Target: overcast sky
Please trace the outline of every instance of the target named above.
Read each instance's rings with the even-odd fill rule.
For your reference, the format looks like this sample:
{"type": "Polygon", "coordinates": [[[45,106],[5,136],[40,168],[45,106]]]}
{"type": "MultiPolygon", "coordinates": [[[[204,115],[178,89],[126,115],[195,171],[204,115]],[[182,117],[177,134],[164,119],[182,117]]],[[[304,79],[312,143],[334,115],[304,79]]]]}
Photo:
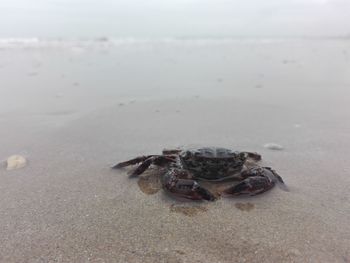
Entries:
{"type": "Polygon", "coordinates": [[[215,37],[250,36],[333,36],[350,34],[350,0],[0,0],[0,37],[98,37],[102,36],[117,37],[138,37],[142,38],[153,37],[215,37]]]}

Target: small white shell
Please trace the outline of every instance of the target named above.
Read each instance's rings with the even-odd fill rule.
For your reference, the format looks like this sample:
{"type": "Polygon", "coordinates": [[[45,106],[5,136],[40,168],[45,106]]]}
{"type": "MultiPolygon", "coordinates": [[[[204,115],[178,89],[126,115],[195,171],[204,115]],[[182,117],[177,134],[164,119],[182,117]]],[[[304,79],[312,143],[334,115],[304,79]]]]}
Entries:
{"type": "Polygon", "coordinates": [[[13,155],[9,157],[8,157],[7,161],[7,165],[6,169],[9,170],[13,170],[22,168],[26,166],[27,162],[27,161],[23,156],[19,155],[13,155]]]}
{"type": "Polygon", "coordinates": [[[280,145],[275,143],[266,143],[264,146],[265,148],[273,150],[283,150],[283,146],[280,145]]]}

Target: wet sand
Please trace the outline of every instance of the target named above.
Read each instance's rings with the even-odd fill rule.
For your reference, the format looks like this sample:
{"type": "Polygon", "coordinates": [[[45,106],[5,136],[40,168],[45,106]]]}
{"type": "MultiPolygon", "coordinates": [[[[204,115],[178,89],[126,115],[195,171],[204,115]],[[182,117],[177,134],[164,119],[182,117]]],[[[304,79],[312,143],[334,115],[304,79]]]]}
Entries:
{"type": "Polygon", "coordinates": [[[347,54],[350,50],[349,41],[305,41],[283,42],[252,42],[132,44],[119,47],[78,48],[1,48],[0,55],[3,59],[0,66],[1,90],[0,105],[0,160],[14,154],[21,154],[28,158],[28,166],[18,170],[8,171],[2,166],[0,171],[0,262],[350,262],[350,195],[349,190],[350,122],[350,59],[347,54]],[[128,177],[127,170],[116,171],[108,168],[117,162],[145,153],[158,153],[163,149],[182,145],[217,146],[259,152],[263,157],[262,165],[271,166],[282,176],[291,191],[285,192],[277,187],[260,196],[245,198],[223,198],[215,202],[181,202],[154,188],[147,189],[148,182],[128,177]],[[280,144],[284,149],[275,150],[264,147],[268,143],[280,144]]]}

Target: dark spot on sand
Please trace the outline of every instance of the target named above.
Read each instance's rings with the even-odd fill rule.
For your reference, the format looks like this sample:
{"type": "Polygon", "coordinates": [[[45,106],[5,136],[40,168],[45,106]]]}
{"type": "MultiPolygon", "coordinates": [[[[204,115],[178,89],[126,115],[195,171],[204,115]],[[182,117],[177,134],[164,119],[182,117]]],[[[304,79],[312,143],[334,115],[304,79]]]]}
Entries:
{"type": "Polygon", "coordinates": [[[126,104],[122,103],[119,103],[118,106],[124,106],[126,104]]]}
{"type": "Polygon", "coordinates": [[[263,85],[262,84],[259,84],[255,85],[255,88],[263,88],[263,85]]]}
{"type": "Polygon", "coordinates": [[[108,37],[99,37],[95,39],[96,41],[101,42],[108,42],[109,41],[108,37]]]}
{"type": "Polygon", "coordinates": [[[173,251],[181,255],[187,254],[183,251],[181,250],[180,250],[175,250],[173,251]]]}
{"type": "Polygon", "coordinates": [[[175,251],[170,251],[166,252],[160,251],[141,251],[131,250],[129,256],[125,257],[125,262],[158,262],[177,263],[181,263],[184,261],[179,258],[180,254],[175,251]]]}
{"type": "Polygon", "coordinates": [[[36,72],[32,72],[28,73],[28,75],[29,76],[33,77],[38,75],[38,73],[36,72]]]}
{"type": "Polygon", "coordinates": [[[295,63],[295,61],[293,60],[283,59],[285,60],[282,60],[283,65],[284,64],[288,64],[295,63]]]}
{"type": "Polygon", "coordinates": [[[253,208],[254,210],[255,205],[251,203],[247,202],[248,203],[235,203],[235,207],[240,210],[242,211],[246,211],[248,212],[252,210],[253,208]]]}
{"type": "Polygon", "coordinates": [[[200,213],[206,212],[208,209],[207,207],[201,206],[190,206],[178,205],[172,204],[170,207],[170,212],[180,213],[191,217],[196,215],[200,213]]]}
{"type": "Polygon", "coordinates": [[[74,86],[78,86],[81,85],[77,82],[74,82],[73,84],[74,86]]]}
{"type": "Polygon", "coordinates": [[[48,112],[47,115],[56,116],[62,116],[75,114],[77,112],[74,110],[61,110],[63,111],[58,111],[48,112]]]}

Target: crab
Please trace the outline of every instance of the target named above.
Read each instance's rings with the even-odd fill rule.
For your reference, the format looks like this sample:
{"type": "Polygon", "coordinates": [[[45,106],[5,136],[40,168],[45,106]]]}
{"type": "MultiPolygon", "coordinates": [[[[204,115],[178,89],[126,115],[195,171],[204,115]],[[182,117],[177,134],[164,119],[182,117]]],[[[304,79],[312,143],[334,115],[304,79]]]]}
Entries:
{"type": "Polygon", "coordinates": [[[258,153],[234,151],[226,148],[208,147],[195,149],[164,149],[161,155],[152,155],[140,156],[130,160],[116,164],[111,168],[116,169],[138,164],[137,168],[132,172],[131,176],[137,176],[141,174],[152,165],[164,167],[165,171],[162,177],[162,185],[165,190],[171,194],[177,197],[194,200],[204,200],[213,201],[218,198],[200,182],[209,182],[238,181],[234,185],[224,189],[219,195],[231,196],[248,195],[253,196],[268,191],[277,184],[284,186],[284,181],[274,170],[269,167],[262,167],[256,164],[262,158],[258,153]]]}

